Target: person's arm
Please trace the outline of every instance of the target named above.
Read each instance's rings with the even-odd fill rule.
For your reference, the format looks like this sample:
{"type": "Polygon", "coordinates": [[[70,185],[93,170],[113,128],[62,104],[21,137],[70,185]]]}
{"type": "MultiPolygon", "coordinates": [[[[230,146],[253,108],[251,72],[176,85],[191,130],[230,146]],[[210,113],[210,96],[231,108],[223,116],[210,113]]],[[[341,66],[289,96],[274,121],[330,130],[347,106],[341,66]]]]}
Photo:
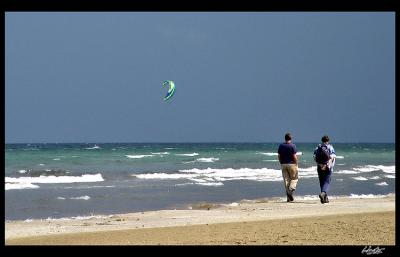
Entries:
{"type": "Polygon", "coordinates": [[[335,164],[336,154],[334,149],[331,145],[330,148],[331,152],[330,157],[332,160],[332,168],[335,164]]]}
{"type": "Polygon", "coordinates": [[[278,149],[277,153],[278,151],[278,159],[280,164],[282,164],[281,155],[280,156],[281,149],[281,145],[279,145],[278,149]]]}
{"type": "Polygon", "coordinates": [[[294,154],[293,155],[294,164],[298,165],[298,159],[296,153],[294,154]]]}
{"type": "Polygon", "coordinates": [[[330,148],[330,156],[332,159],[336,158],[336,154],[334,149],[331,145],[330,148]]]}
{"type": "Polygon", "coordinates": [[[293,155],[292,160],[293,158],[294,164],[298,165],[296,164],[298,164],[298,159],[297,154],[296,156],[297,150],[296,145],[293,144],[293,155]]]}
{"type": "Polygon", "coordinates": [[[313,156],[314,161],[316,162],[316,152],[318,148],[318,146],[317,146],[314,151],[313,156]]]}

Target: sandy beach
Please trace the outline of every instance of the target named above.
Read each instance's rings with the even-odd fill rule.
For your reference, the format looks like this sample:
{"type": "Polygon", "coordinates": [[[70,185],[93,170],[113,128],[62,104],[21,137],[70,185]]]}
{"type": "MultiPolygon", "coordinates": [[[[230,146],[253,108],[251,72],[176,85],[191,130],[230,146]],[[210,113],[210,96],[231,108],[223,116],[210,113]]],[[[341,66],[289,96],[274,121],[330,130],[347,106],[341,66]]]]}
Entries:
{"type": "Polygon", "coordinates": [[[67,219],[47,220],[5,221],[5,245],[12,245],[395,245],[395,195],[390,195],[382,198],[364,198],[332,197],[329,204],[322,204],[317,200],[296,200],[291,203],[287,203],[281,199],[244,200],[233,204],[214,204],[208,203],[193,205],[191,209],[183,210],[165,210],[92,217],[87,219],[67,219]]]}

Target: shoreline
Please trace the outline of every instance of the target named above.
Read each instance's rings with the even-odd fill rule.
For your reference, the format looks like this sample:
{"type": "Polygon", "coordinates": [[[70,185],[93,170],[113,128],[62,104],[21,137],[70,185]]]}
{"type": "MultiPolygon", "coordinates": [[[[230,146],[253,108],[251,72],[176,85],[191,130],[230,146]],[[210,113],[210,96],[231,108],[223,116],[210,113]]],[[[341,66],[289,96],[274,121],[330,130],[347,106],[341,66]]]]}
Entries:
{"type": "Polygon", "coordinates": [[[330,198],[331,202],[327,204],[322,204],[317,200],[296,200],[291,203],[277,199],[245,201],[236,204],[222,205],[199,206],[190,210],[163,210],[92,217],[88,219],[74,219],[70,220],[56,219],[52,220],[10,221],[5,222],[5,245],[22,244],[59,244],[63,245],[86,244],[102,245],[113,244],[153,244],[261,244],[265,245],[274,244],[330,244],[357,244],[394,245],[395,231],[395,195],[391,194],[381,198],[330,198]],[[316,240],[325,233],[324,240],[316,240]]]}
{"type": "MultiPolygon", "coordinates": [[[[42,221],[56,221],[79,220],[85,220],[99,218],[108,218],[116,216],[121,216],[139,213],[145,213],[161,211],[171,211],[194,210],[201,210],[220,209],[234,207],[239,205],[261,203],[279,203],[286,202],[286,197],[272,196],[268,197],[251,199],[243,199],[235,201],[199,201],[194,203],[176,204],[164,209],[159,209],[139,210],[137,211],[120,213],[116,212],[106,213],[93,213],[89,214],[54,217],[33,218],[17,219],[5,219],[5,223],[25,222],[42,221]]],[[[340,195],[330,195],[329,200],[352,199],[378,199],[395,197],[395,193],[380,194],[362,194],[340,195]]],[[[295,195],[295,202],[320,202],[318,195],[314,194],[315,195],[295,195]]]]}

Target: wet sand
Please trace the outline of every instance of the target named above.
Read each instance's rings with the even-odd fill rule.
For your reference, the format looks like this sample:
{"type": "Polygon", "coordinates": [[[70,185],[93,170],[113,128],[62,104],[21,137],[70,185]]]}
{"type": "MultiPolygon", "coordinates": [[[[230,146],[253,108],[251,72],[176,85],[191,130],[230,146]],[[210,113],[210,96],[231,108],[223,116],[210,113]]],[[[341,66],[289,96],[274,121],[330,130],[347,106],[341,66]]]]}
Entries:
{"type": "Polygon", "coordinates": [[[186,245],[364,245],[395,245],[395,195],[383,198],[364,199],[348,198],[330,199],[331,203],[323,204],[316,200],[304,200],[287,203],[280,200],[267,200],[245,201],[232,205],[202,204],[194,206],[191,210],[166,210],[95,217],[84,220],[34,220],[30,222],[18,221],[6,221],[5,226],[5,245],[186,245]]]}

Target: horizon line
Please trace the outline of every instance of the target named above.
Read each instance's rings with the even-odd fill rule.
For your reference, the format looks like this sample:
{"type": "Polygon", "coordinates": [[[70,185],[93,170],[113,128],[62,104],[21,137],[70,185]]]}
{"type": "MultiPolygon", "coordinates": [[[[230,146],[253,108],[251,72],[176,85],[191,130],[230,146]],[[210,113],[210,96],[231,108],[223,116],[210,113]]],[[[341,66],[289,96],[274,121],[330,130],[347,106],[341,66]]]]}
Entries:
{"type": "MultiPolygon", "coordinates": [[[[94,142],[5,142],[4,145],[11,144],[119,144],[117,143],[126,144],[202,144],[206,143],[217,144],[232,144],[236,143],[243,144],[248,144],[255,143],[253,144],[274,143],[281,143],[285,141],[227,141],[198,141],[176,142],[166,142],[168,141],[160,142],[155,142],[157,141],[149,142],[144,141],[140,142],[124,142],[120,141],[116,142],[98,142],[92,141],[94,142]]],[[[397,142],[379,141],[373,141],[375,142],[367,141],[351,141],[345,142],[341,141],[333,142],[334,143],[340,143],[338,144],[347,143],[363,143],[367,144],[382,143],[394,144],[397,142]]],[[[320,141],[294,141],[293,144],[300,143],[320,143],[320,141]]]]}

